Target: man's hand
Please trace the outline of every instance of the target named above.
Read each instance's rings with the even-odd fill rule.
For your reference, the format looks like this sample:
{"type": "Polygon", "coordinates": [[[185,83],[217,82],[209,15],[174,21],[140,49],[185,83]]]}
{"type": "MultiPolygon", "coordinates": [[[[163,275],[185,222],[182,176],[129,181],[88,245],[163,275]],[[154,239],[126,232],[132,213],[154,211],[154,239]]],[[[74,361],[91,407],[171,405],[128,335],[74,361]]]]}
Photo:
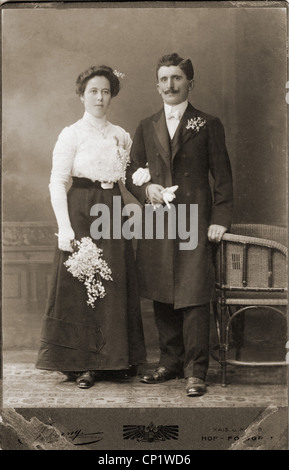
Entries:
{"type": "Polygon", "coordinates": [[[163,196],[162,192],[165,188],[162,186],[157,184],[151,183],[153,184],[149,184],[146,189],[147,195],[148,198],[153,205],[162,204],[163,202],[163,196]]]}
{"type": "Polygon", "coordinates": [[[170,203],[176,196],[175,197],[175,192],[178,188],[178,185],[174,185],[176,186],[169,187],[162,190],[163,200],[169,209],[171,208],[170,203]]]}
{"type": "Polygon", "coordinates": [[[208,237],[209,241],[214,242],[220,242],[224,234],[227,230],[227,228],[219,225],[210,225],[208,229],[208,237]]]}

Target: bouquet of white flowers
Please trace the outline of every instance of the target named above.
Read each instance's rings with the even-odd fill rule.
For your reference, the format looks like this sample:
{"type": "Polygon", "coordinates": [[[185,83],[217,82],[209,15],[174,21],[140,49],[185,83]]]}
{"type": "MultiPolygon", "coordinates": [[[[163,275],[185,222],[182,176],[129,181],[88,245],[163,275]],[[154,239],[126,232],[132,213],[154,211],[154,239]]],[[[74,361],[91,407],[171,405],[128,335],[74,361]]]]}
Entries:
{"type": "Polygon", "coordinates": [[[95,301],[99,298],[103,298],[106,294],[105,289],[102,283],[102,279],[107,280],[113,280],[111,275],[112,273],[105,260],[102,259],[103,250],[97,247],[90,237],[84,237],[79,241],[74,242],[75,251],[72,253],[64,264],[69,272],[75,277],[85,284],[88,297],[87,304],[93,308],[95,307],[95,301]]]}

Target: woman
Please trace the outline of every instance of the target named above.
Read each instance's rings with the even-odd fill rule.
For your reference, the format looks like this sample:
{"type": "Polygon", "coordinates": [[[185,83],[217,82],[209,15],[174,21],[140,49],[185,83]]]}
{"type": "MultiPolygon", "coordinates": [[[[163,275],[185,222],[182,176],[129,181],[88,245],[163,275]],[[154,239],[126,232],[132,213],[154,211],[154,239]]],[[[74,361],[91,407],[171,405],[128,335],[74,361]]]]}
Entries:
{"type": "Polygon", "coordinates": [[[73,248],[73,241],[91,240],[91,226],[95,218],[90,215],[92,207],[96,204],[101,204],[110,209],[111,223],[113,214],[112,205],[116,196],[122,201],[118,181],[125,181],[125,173],[128,162],[131,143],[130,135],[122,128],[107,121],[107,113],[112,97],[117,96],[120,88],[118,73],[107,66],[94,66],[82,73],[76,81],[77,91],[85,110],[83,117],[75,123],[63,129],[59,136],[53,152],[53,163],[49,187],[51,196],[51,200],[58,226],[58,246],[55,259],[52,286],[41,335],[41,344],[36,365],[40,369],[63,371],[70,379],[75,380],[80,388],[90,388],[98,378],[103,377],[103,371],[126,371],[145,361],[145,350],[143,330],[135,272],[132,244],[122,237],[114,238],[102,238],[93,241],[102,252],[102,258],[111,272],[111,280],[102,280],[106,295],[97,297],[94,303],[89,303],[87,286],[69,271],[68,264],[71,259],[73,248]],[[66,194],[66,185],[72,175],[72,185],[66,194]]]}

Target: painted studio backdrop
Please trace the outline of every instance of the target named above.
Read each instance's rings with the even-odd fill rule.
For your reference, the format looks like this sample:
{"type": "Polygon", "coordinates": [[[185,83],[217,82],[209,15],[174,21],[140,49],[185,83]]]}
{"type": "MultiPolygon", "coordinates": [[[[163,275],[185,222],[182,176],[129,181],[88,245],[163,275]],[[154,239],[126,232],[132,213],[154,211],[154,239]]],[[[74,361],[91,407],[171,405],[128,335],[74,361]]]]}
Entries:
{"type": "MultiPolygon", "coordinates": [[[[141,8],[29,8],[7,9],[3,11],[3,137],[2,180],[4,284],[3,295],[3,326],[4,348],[37,348],[41,321],[48,292],[50,269],[55,243],[55,220],[50,203],[48,187],[50,175],[52,151],[58,135],[63,128],[79,119],[83,113],[83,107],[75,92],[75,81],[79,73],[94,64],[107,64],[125,74],[119,96],[113,99],[108,115],[110,121],[123,127],[133,135],[140,120],[158,110],[162,104],[156,88],[155,65],[160,56],[172,52],[191,58],[195,69],[195,87],[190,96],[190,101],[196,108],[219,117],[225,128],[227,146],[233,169],[235,200],[234,223],[254,223],[286,226],[286,192],[287,188],[286,145],[286,17],[282,8],[217,8],[209,4],[204,7],[141,8]]],[[[144,317],[146,331],[153,327],[151,318],[144,317]]],[[[146,333],[153,341],[155,337],[146,333]]]]}

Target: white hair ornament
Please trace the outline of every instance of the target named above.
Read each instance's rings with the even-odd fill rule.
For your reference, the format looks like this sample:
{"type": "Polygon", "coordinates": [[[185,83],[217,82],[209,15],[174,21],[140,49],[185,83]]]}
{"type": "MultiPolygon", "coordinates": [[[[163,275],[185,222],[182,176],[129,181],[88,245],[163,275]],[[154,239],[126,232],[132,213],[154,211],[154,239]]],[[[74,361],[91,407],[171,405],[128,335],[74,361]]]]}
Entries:
{"type": "Polygon", "coordinates": [[[113,72],[116,77],[120,79],[123,79],[125,76],[125,74],[118,71],[119,70],[114,70],[113,72]]]}

